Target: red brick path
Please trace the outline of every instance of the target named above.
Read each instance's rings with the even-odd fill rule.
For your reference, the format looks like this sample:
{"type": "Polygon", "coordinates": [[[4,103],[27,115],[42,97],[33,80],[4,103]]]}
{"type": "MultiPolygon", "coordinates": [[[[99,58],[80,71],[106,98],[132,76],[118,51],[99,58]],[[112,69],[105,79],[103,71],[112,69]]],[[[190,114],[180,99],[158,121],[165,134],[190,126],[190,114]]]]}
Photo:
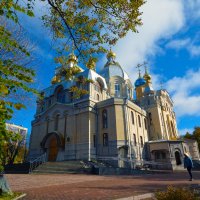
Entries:
{"type": "Polygon", "coordinates": [[[184,172],[176,172],[178,173],[164,174],[147,175],[124,176],[110,176],[76,175],[69,174],[61,175],[6,175],[9,181],[11,187],[13,191],[22,191],[28,194],[23,200],[105,200],[114,199],[152,192],[153,192],[159,189],[165,188],[169,185],[183,186],[187,186],[191,184],[200,184],[200,172],[193,172],[195,180],[191,182],[188,179],[188,174],[184,172]]]}

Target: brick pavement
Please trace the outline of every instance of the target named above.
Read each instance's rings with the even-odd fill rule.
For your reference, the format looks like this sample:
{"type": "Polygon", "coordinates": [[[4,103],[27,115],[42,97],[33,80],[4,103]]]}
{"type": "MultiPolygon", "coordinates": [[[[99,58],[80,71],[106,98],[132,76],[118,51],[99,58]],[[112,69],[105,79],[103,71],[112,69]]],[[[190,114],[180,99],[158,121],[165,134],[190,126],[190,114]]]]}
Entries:
{"type": "Polygon", "coordinates": [[[104,200],[108,200],[121,198],[141,194],[152,192],[156,191],[156,190],[165,188],[169,185],[182,186],[188,186],[191,184],[200,184],[200,172],[193,172],[195,180],[191,182],[188,179],[188,174],[185,172],[176,172],[178,173],[164,174],[150,174],[130,176],[106,176],[84,175],[63,174],[57,175],[39,175],[35,174],[29,175],[6,175],[9,181],[11,187],[13,191],[22,191],[28,194],[23,200],[104,200]]]}

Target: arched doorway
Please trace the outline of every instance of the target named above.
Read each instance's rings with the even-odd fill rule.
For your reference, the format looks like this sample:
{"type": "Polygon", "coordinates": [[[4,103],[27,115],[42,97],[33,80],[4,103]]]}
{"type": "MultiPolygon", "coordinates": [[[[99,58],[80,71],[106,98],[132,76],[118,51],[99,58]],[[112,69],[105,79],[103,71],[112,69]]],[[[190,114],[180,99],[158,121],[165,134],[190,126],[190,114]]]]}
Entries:
{"type": "Polygon", "coordinates": [[[58,152],[58,149],[57,140],[55,136],[53,137],[51,137],[49,143],[49,148],[48,161],[56,161],[57,156],[58,152]]]}
{"type": "Polygon", "coordinates": [[[178,151],[175,152],[176,165],[181,165],[182,164],[181,159],[180,152],[178,151]]]}
{"type": "Polygon", "coordinates": [[[47,157],[48,161],[57,161],[59,156],[59,160],[60,158],[59,154],[63,151],[64,147],[64,136],[56,131],[54,132],[48,133],[43,139],[41,143],[41,146],[44,151],[45,152],[47,153],[47,157]]]}

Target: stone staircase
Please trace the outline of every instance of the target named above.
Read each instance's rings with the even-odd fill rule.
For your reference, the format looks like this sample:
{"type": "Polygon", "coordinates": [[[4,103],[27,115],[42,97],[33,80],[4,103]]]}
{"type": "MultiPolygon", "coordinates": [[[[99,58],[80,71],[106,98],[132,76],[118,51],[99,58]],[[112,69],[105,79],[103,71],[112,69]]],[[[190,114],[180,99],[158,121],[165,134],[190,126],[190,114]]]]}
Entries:
{"type": "Polygon", "coordinates": [[[34,169],[32,173],[35,174],[83,174],[90,173],[91,169],[90,167],[84,167],[84,164],[80,161],[63,161],[59,162],[47,162],[39,166],[35,169],[34,169]]]}

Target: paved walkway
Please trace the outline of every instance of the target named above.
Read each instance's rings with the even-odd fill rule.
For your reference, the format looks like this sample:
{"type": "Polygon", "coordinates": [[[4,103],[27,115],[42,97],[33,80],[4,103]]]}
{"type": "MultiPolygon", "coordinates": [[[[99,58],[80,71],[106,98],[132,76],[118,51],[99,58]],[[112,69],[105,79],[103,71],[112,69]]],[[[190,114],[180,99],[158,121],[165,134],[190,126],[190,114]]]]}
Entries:
{"type": "Polygon", "coordinates": [[[188,179],[188,174],[185,172],[176,172],[178,173],[164,174],[159,174],[127,176],[107,176],[85,175],[59,174],[61,175],[38,175],[34,174],[30,175],[6,175],[11,187],[13,191],[22,191],[28,194],[23,200],[110,200],[122,198],[151,192],[155,192],[156,190],[165,188],[169,185],[184,186],[188,186],[192,184],[200,184],[200,172],[193,172],[195,180],[191,182],[188,179]]]}

